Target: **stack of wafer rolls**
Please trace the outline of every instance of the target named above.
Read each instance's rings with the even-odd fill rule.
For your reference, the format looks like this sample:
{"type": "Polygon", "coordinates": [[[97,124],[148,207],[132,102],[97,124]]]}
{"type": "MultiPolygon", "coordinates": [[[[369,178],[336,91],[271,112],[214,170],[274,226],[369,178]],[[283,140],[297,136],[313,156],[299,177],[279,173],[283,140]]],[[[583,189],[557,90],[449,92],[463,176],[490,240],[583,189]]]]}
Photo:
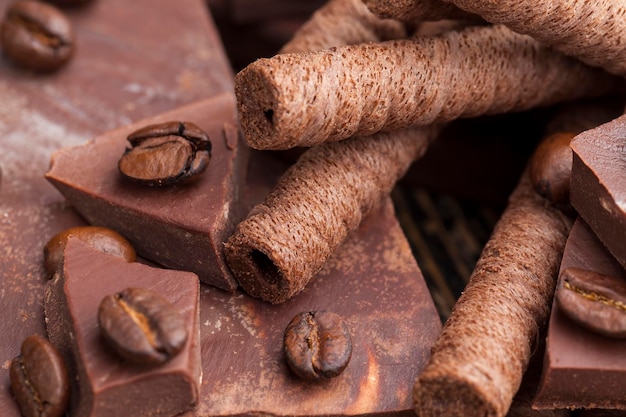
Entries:
{"type": "Polygon", "coordinates": [[[623,80],[545,47],[530,37],[516,33],[501,25],[473,27],[432,36],[393,41],[346,46],[318,52],[282,54],[253,62],[236,75],[235,85],[239,114],[244,134],[249,145],[258,149],[286,149],[297,146],[309,146],[383,131],[450,121],[459,118],[522,110],[586,96],[607,94],[623,86],[623,80]]]}
{"type": "MultiPolygon", "coordinates": [[[[275,304],[284,302],[300,292],[351,232],[388,195],[398,179],[406,172],[412,162],[424,154],[430,142],[436,138],[439,127],[430,126],[422,128],[411,128],[325,144],[306,150],[290,169],[281,177],[278,184],[263,203],[254,207],[225,245],[225,254],[230,267],[242,288],[249,294],[275,304]]],[[[389,23],[376,18],[354,0],[331,0],[302,27],[282,49],[284,53],[306,52],[308,48],[319,50],[332,46],[369,42],[381,33],[389,34],[389,23]],[[343,19],[353,23],[359,30],[348,30],[337,23],[343,19]],[[345,11],[353,13],[346,17],[345,11]]]]}

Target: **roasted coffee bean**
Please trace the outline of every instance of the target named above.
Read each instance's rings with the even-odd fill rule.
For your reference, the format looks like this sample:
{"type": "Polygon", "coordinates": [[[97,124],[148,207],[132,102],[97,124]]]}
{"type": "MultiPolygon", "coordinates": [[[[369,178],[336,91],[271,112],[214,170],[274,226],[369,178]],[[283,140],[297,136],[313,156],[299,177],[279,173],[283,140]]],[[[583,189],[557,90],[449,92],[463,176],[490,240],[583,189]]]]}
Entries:
{"type": "Polygon", "coordinates": [[[556,300],[560,309],[573,320],[591,330],[609,337],[620,338],[626,338],[626,281],[620,278],[601,274],[588,270],[570,267],[566,269],[561,273],[559,286],[556,291],[556,300]]]}
{"type": "Polygon", "coordinates": [[[147,289],[139,288],[129,288],[118,293],[105,297],[99,306],[98,317],[101,333],[115,351],[123,358],[133,363],[145,365],[155,365],[164,363],[178,354],[183,348],[188,336],[183,317],[169,302],[156,293],[147,289]]]}
{"type": "Polygon", "coordinates": [[[65,230],[55,235],[48,241],[44,247],[44,267],[50,278],[62,266],[64,249],[70,237],[75,237],[83,241],[92,247],[106,253],[124,258],[128,262],[134,262],[136,259],[136,253],[132,245],[123,236],[111,229],[103,227],[93,226],[77,226],[65,230]]]}
{"type": "Polygon", "coordinates": [[[147,126],[132,133],[128,137],[131,147],[126,149],[118,164],[119,169],[123,176],[140,183],[151,186],[170,186],[191,181],[198,178],[205,170],[209,163],[211,155],[211,143],[207,134],[192,122],[167,122],[159,124],[147,126]]]}
{"type": "Polygon", "coordinates": [[[61,11],[52,5],[33,0],[22,0],[11,3],[0,28],[0,41],[4,52],[13,62],[27,69],[44,72],[56,70],[68,62],[74,53],[75,45],[75,35],[71,23],[61,11]]]}
{"type": "Polygon", "coordinates": [[[287,363],[294,373],[305,380],[323,380],[335,377],[342,373],[351,358],[352,344],[350,333],[348,327],[340,316],[334,313],[326,311],[318,311],[316,312],[304,312],[295,316],[288,325],[284,334],[284,349],[287,363]]]}
{"type": "Polygon", "coordinates": [[[572,157],[573,153],[569,145],[575,134],[571,133],[555,133],[540,143],[530,159],[529,168],[529,176],[536,192],[543,197],[555,204],[560,205],[569,204],[569,194],[570,180],[572,168],[572,157]]]}
{"type": "Polygon", "coordinates": [[[20,355],[12,360],[10,368],[10,381],[11,389],[24,417],[59,417],[65,414],[68,404],[70,393],[68,374],[63,360],[57,349],[46,339],[38,335],[33,335],[24,340],[21,347],[20,355]]]}

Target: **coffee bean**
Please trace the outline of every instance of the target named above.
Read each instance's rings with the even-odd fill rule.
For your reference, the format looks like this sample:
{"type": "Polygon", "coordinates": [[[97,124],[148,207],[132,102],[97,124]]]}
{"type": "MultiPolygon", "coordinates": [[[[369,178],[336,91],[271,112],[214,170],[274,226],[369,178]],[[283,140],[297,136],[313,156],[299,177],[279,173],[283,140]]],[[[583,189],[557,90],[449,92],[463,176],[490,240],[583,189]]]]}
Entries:
{"type": "Polygon", "coordinates": [[[17,64],[25,68],[43,72],[52,71],[60,68],[72,57],[75,47],[75,35],[71,24],[65,15],[54,6],[34,0],[23,0],[13,2],[8,8],[4,19],[0,27],[0,40],[4,53],[17,64]]]}
{"type": "Polygon", "coordinates": [[[539,144],[532,156],[529,163],[529,176],[536,192],[543,197],[555,204],[560,205],[569,204],[569,195],[570,179],[572,168],[572,157],[573,153],[569,145],[575,134],[571,133],[555,133],[547,138],[539,144]]]}
{"type": "Polygon", "coordinates": [[[72,237],[78,238],[90,246],[103,252],[123,258],[128,262],[134,262],[136,259],[136,253],[132,245],[123,236],[111,229],[103,227],[93,226],[77,226],[65,230],[55,235],[48,241],[44,247],[44,266],[46,271],[51,278],[62,265],[64,251],[68,240],[72,237]]]}
{"type": "Polygon", "coordinates": [[[24,340],[21,347],[20,355],[12,360],[10,368],[10,381],[11,389],[24,417],[59,417],[65,414],[68,405],[70,390],[68,375],[63,359],[57,349],[46,339],[38,335],[33,335],[24,340]]]}
{"type": "Polygon", "coordinates": [[[115,351],[123,358],[133,363],[145,365],[155,365],[164,363],[178,354],[183,348],[188,336],[184,319],[178,311],[166,300],[156,293],[147,289],[139,288],[129,288],[118,293],[105,297],[99,306],[98,317],[101,333],[115,351]]]}
{"type": "Polygon", "coordinates": [[[194,124],[189,122],[167,122],[159,124],[147,126],[132,133],[128,137],[131,147],[126,149],[118,164],[119,169],[123,176],[137,182],[151,186],[170,186],[187,182],[197,179],[205,170],[209,163],[211,155],[211,143],[207,134],[194,124]]]}
{"type": "Polygon", "coordinates": [[[626,281],[620,278],[601,274],[583,269],[570,267],[564,270],[561,274],[556,293],[556,300],[560,309],[573,320],[591,330],[609,337],[620,338],[626,338],[626,281]]]}
{"type": "Polygon", "coordinates": [[[335,377],[342,373],[351,358],[352,346],[350,333],[347,326],[341,317],[334,313],[326,311],[304,312],[295,316],[288,325],[284,334],[284,349],[288,365],[296,375],[307,380],[323,380],[335,377]]]}

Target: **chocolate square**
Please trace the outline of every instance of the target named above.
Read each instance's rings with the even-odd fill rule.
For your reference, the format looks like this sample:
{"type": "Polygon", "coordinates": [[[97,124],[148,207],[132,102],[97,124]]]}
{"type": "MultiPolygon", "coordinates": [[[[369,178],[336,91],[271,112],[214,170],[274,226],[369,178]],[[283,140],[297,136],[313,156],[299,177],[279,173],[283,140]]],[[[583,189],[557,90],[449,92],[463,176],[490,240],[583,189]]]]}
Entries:
{"type": "Polygon", "coordinates": [[[135,262],[129,263],[118,257],[107,254],[92,248],[79,239],[69,239],[65,250],[63,267],[46,286],[44,306],[48,336],[51,341],[61,352],[76,383],[71,396],[71,416],[171,416],[192,409],[198,401],[198,391],[201,375],[199,311],[199,281],[194,273],[155,268],[135,262]],[[143,367],[126,362],[109,347],[101,334],[97,318],[99,304],[104,297],[118,292],[130,287],[147,288],[166,298],[183,317],[187,327],[188,339],[182,351],[165,364],[154,367],[143,367]]]}

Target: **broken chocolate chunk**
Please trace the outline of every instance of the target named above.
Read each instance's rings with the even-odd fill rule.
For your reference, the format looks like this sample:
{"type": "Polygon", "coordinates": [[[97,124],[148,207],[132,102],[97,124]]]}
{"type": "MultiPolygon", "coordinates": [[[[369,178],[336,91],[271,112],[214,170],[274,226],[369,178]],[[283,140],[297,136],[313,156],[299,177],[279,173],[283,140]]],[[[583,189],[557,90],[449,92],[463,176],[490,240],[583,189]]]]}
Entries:
{"type": "MultiPolygon", "coordinates": [[[[53,155],[51,168],[45,176],[91,224],[110,228],[125,236],[133,245],[139,255],[163,266],[196,273],[203,282],[231,291],[238,286],[224,260],[223,245],[245,213],[239,202],[239,189],[245,175],[248,151],[240,141],[233,94],[225,94],[173,110],[165,114],[105,133],[85,145],[60,150],[53,155]],[[211,163],[206,172],[196,181],[183,187],[172,187],[156,190],[121,179],[116,165],[125,148],[129,134],[137,144],[145,140],[145,130],[137,132],[138,128],[157,124],[161,125],[160,132],[170,136],[172,125],[164,124],[172,120],[198,120],[198,129],[186,126],[187,136],[206,146],[197,130],[201,129],[213,139],[211,163]]],[[[178,123],[173,128],[178,132],[178,123]]]]}
{"type": "Polygon", "coordinates": [[[72,417],[130,415],[171,416],[192,409],[197,403],[201,373],[199,307],[199,280],[193,273],[155,268],[135,262],[129,263],[120,258],[94,249],[79,239],[71,238],[66,245],[63,268],[46,287],[44,303],[47,329],[50,340],[61,353],[67,363],[70,374],[76,381],[71,395],[70,408],[72,417]],[[98,309],[101,299],[110,294],[120,292],[129,286],[145,288],[164,298],[181,314],[188,337],[180,352],[163,365],[155,367],[147,367],[130,363],[113,352],[102,337],[98,322],[98,309]]]}

